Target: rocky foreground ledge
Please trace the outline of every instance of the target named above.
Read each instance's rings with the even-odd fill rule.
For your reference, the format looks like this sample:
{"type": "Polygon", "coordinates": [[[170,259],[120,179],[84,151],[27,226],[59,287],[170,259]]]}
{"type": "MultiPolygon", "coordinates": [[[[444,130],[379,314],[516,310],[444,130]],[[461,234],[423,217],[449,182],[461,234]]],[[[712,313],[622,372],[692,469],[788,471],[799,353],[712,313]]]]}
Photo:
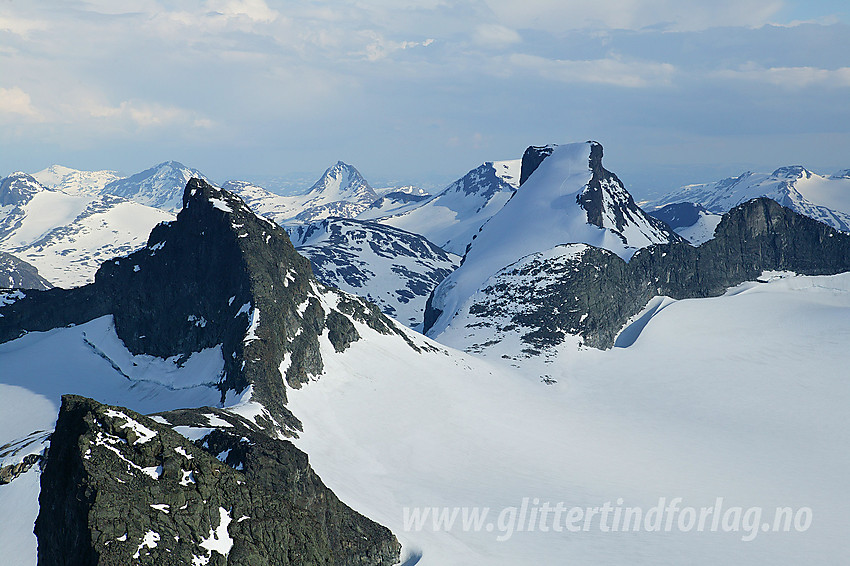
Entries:
{"type": "Polygon", "coordinates": [[[388,566],[399,562],[400,546],[393,533],[347,507],[325,486],[309,465],[307,456],[288,441],[274,439],[234,414],[210,408],[182,410],[149,418],[124,408],[108,406],[84,397],[64,395],[57,423],[45,460],[41,481],[40,510],[35,526],[39,565],[116,565],[120,564],[181,565],[303,565],[388,566]]]}

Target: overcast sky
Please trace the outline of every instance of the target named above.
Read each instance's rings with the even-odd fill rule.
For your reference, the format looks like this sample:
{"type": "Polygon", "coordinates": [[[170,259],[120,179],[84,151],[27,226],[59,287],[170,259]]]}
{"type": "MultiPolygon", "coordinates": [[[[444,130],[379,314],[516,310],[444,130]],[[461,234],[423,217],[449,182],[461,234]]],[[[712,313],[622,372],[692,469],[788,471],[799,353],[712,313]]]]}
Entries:
{"type": "Polygon", "coordinates": [[[34,172],[54,163],[80,169],[115,169],[128,174],[173,158],[219,179],[320,171],[339,159],[356,165],[369,180],[430,183],[454,179],[484,161],[517,158],[528,145],[597,139],[605,146],[605,164],[639,195],[752,170],[769,171],[781,165],[802,164],[823,173],[850,167],[850,10],[846,1],[766,0],[459,0],[343,0],[332,2],[257,0],[98,0],[92,1],[0,0],[0,177],[16,170],[34,172]]]}

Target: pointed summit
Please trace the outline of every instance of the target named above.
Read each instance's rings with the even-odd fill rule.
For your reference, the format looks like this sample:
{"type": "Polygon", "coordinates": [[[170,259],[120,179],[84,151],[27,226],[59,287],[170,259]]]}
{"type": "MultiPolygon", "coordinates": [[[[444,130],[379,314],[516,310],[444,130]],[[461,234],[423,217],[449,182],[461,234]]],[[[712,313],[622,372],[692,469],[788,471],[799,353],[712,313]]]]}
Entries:
{"type": "Polygon", "coordinates": [[[368,213],[360,218],[376,219],[381,223],[422,235],[448,252],[462,255],[483,224],[501,209],[514,193],[519,185],[521,160],[507,160],[486,162],[471,170],[437,194],[416,207],[379,217],[368,213]]]}
{"type": "Polygon", "coordinates": [[[355,167],[338,160],[335,165],[327,169],[317,182],[312,186],[307,194],[302,197],[307,199],[301,205],[302,211],[293,218],[299,222],[304,223],[313,222],[331,217],[355,218],[379,198],[372,188],[355,167]]]}
{"type": "Polygon", "coordinates": [[[334,165],[327,169],[317,182],[312,186],[307,194],[320,199],[324,202],[347,201],[367,205],[375,201],[379,197],[373,189],[354,166],[339,161],[334,165]]]}
{"type": "MultiPolygon", "coordinates": [[[[223,396],[243,393],[251,386],[249,398],[264,407],[254,420],[256,425],[288,434],[301,426],[286,408],[286,385],[295,388],[323,371],[320,337],[340,353],[360,338],[354,320],[384,334],[396,334],[406,339],[405,332],[370,303],[316,283],[309,261],[297,253],[283,228],[253,213],[240,198],[201,179],[190,179],[182,196],[182,210],[174,221],[158,225],[151,233],[146,247],[130,255],[105,262],[97,272],[94,283],[77,289],[32,293],[4,308],[0,342],[13,339],[25,332],[48,330],[112,315],[117,335],[132,355],[144,354],[165,359],[187,359],[195,352],[220,350],[223,366],[213,384],[223,396]]],[[[134,371],[129,368],[120,370],[126,377],[134,371]]]]}

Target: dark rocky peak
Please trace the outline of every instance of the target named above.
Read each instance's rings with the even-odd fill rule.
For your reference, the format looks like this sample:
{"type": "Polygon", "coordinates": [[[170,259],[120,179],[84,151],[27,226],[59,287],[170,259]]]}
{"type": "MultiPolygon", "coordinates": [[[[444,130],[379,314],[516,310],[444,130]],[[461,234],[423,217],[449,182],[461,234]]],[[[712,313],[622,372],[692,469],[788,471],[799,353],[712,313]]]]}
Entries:
{"type": "Polygon", "coordinates": [[[525,151],[522,157],[521,171],[520,176],[520,187],[539,166],[545,158],[552,154],[557,145],[557,143],[543,146],[529,146],[525,151]]]}
{"type": "Polygon", "coordinates": [[[233,415],[207,408],[185,410],[150,418],[121,407],[109,406],[79,396],[65,396],[45,460],[41,477],[40,510],[35,526],[39,564],[292,564],[355,564],[365,566],[388,566],[398,561],[399,544],[391,532],[346,507],[321,481],[310,466],[306,455],[287,441],[272,439],[233,415]],[[195,443],[174,431],[169,424],[206,429],[206,435],[195,443]],[[209,428],[213,418],[219,428],[209,428]]]}
{"type": "Polygon", "coordinates": [[[798,165],[794,166],[787,166],[776,169],[770,176],[783,179],[790,179],[811,178],[812,173],[802,166],[798,165]]]}
{"type": "Polygon", "coordinates": [[[649,213],[653,217],[663,221],[672,229],[675,230],[692,226],[698,222],[700,218],[700,214],[708,214],[708,212],[702,205],[689,202],[678,203],[670,204],[649,213]]]}
{"type": "Polygon", "coordinates": [[[253,213],[239,197],[197,178],[187,182],[183,197],[184,206],[175,221],[158,225],[151,233],[146,247],[128,256],[105,262],[97,272],[94,283],[78,289],[27,293],[27,297],[1,308],[0,341],[12,340],[27,331],[44,330],[85,322],[112,313],[118,335],[132,354],[187,358],[191,353],[220,346],[224,362],[222,375],[209,377],[218,380],[223,399],[227,391],[241,392],[251,385],[254,400],[262,403],[268,413],[259,418],[267,428],[288,434],[300,428],[300,424],[286,408],[286,391],[281,378],[291,387],[298,387],[324,369],[318,338],[325,332],[338,353],[360,338],[353,321],[364,323],[380,332],[407,335],[372,304],[316,283],[309,261],[297,253],[283,228],[253,213]]]}
{"type": "Polygon", "coordinates": [[[624,234],[627,226],[636,226],[646,233],[651,234],[654,238],[671,242],[684,242],[683,238],[671,230],[665,222],[651,216],[638,206],[620,179],[613,173],[605,169],[602,164],[603,154],[603,146],[597,142],[591,141],[588,165],[592,173],[591,179],[584,190],[577,197],[577,203],[586,211],[588,223],[618,233],[625,243],[629,244],[624,234]]]}
{"type": "Polygon", "coordinates": [[[830,176],[832,177],[830,178],[837,179],[850,179],[850,169],[845,169],[840,171],[839,171],[830,176]]]}
{"type": "Polygon", "coordinates": [[[42,186],[34,177],[22,172],[15,172],[0,181],[0,207],[11,205],[16,206],[20,206],[26,204],[36,194],[42,191],[50,190],[42,186]]]}

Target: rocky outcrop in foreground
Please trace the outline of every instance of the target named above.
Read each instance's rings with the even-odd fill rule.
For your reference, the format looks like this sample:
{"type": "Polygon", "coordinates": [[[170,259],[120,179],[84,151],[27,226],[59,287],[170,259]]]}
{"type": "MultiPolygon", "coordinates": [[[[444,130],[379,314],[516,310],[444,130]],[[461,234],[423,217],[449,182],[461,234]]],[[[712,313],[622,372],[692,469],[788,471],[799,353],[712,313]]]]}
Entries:
{"type": "Polygon", "coordinates": [[[35,527],[39,566],[72,564],[76,566],[113,564],[188,565],[291,565],[388,566],[398,562],[400,546],[391,532],[343,505],[310,468],[306,455],[287,441],[274,440],[233,414],[208,408],[185,410],[150,418],[124,408],[108,406],[79,396],[65,396],[46,458],[41,483],[40,510],[35,527]],[[172,425],[196,439],[193,443],[165,423],[172,425]]]}

